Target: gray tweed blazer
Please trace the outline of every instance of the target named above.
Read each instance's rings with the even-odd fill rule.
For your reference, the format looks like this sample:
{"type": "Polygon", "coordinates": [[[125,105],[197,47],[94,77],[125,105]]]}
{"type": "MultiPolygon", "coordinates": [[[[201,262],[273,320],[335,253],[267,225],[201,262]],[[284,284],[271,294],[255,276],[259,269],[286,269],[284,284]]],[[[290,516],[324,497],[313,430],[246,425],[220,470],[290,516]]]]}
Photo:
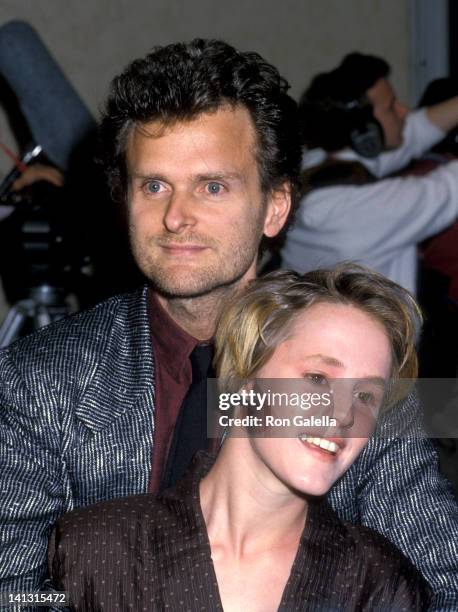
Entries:
{"type": "MultiPolygon", "coordinates": [[[[145,492],[148,486],[154,431],[154,367],[146,304],[146,288],[141,291],[112,298],[87,311],[58,322],[0,351],[0,590],[29,592],[41,589],[46,578],[46,554],[49,534],[57,518],[74,508],[117,497],[145,492]]],[[[387,433],[401,430],[403,435],[390,438],[375,436],[357,461],[330,494],[330,502],[341,518],[372,527],[389,538],[410,558],[428,580],[436,594],[434,610],[458,610],[458,509],[448,484],[438,473],[436,454],[429,440],[422,435],[416,418],[417,406],[414,396],[390,412],[390,419],[379,426],[387,433]]]]}

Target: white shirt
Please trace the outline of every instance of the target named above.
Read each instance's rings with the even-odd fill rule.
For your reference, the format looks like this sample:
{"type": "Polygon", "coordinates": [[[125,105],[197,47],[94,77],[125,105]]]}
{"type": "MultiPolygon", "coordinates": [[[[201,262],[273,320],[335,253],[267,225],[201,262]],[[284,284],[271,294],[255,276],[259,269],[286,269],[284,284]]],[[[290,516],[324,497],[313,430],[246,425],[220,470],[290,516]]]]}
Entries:
{"type": "MultiPolygon", "coordinates": [[[[417,243],[449,226],[458,217],[458,161],[454,161],[422,177],[387,178],[362,186],[344,185],[316,189],[304,198],[297,213],[295,224],[288,234],[282,253],[282,267],[302,272],[333,265],[344,260],[356,261],[380,272],[414,293],[416,289],[417,259],[417,243]]],[[[350,149],[339,152],[335,157],[342,160],[360,161],[376,176],[382,177],[404,167],[410,160],[419,156],[444,137],[444,133],[429,121],[424,110],[410,113],[406,122],[403,145],[394,151],[386,152],[371,160],[360,157],[350,149]]],[[[304,168],[318,164],[319,153],[313,151],[304,155],[304,168]]]]}

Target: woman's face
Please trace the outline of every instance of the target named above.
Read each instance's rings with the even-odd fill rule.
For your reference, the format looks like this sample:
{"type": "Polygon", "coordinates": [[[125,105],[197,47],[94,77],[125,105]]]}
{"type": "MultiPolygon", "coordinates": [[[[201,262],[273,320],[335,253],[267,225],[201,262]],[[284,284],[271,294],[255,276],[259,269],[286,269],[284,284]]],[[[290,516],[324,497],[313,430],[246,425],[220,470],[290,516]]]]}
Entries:
{"type": "MultiPolygon", "coordinates": [[[[257,379],[303,379],[307,388],[318,393],[332,392],[332,409],[328,415],[336,420],[335,426],[327,429],[304,426],[296,427],[290,437],[250,437],[250,443],[254,454],[269,487],[286,487],[311,495],[324,495],[350,466],[368,441],[391,373],[392,360],[390,343],[382,325],[363,311],[353,306],[328,303],[318,303],[308,308],[295,320],[288,338],[277,347],[269,362],[257,372],[257,379]]],[[[312,411],[304,412],[298,409],[304,416],[311,416],[312,411]]]]}

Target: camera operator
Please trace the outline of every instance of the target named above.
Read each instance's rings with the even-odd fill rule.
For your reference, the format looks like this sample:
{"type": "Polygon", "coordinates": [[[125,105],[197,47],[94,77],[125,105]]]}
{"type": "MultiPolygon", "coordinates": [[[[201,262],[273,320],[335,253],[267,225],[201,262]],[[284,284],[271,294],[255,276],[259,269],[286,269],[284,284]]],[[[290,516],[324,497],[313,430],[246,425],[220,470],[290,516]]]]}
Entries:
{"type": "Polygon", "coordinates": [[[444,138],[445,133],[458,124],[458,97],[412,113],[398,100],[388,79],[390,69],[384,59],[352,52],[335,70],[316,76],[301,98],[300,105],[303,130],[303,144],[309,148],[303,159],[303,197],[294,228],[289,234],[282,252],[283,266],[302,272],[346,260],[356,260],[380,272],[415,293],[417,281],[417,243],[451,225],[458,214],[458,163],[452,162],[423,177],[383,178],[394,172],[444,138]]]}

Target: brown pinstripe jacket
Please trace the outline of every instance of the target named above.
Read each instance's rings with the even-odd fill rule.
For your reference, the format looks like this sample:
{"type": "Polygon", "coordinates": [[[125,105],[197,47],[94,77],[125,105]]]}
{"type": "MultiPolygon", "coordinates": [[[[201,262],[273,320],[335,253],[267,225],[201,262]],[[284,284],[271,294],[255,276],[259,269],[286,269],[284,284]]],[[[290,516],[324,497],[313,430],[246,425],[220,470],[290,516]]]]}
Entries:
{"type": "MultiPolygon", "coordinates": [[[[199,481],[212,465],[210,457],[199,454],[186,478],[157,498],[147,494],[118,499],[73,511],[59,520],[51,538],[48,557],[51,576],[55,587],[70,592],[71,609],[92,612],[137,611],[222,610],[208,537],[199,502],[199,481]]],[[[310,504],[307,520],[293,567],[284,591],[279,611],[296,610],[329,612],[333,610],[360,611],[425,610],[429,596],[426,584],[409,561],[382,536],[367,528],[340,522],[324,501],[310,504]]]]}

